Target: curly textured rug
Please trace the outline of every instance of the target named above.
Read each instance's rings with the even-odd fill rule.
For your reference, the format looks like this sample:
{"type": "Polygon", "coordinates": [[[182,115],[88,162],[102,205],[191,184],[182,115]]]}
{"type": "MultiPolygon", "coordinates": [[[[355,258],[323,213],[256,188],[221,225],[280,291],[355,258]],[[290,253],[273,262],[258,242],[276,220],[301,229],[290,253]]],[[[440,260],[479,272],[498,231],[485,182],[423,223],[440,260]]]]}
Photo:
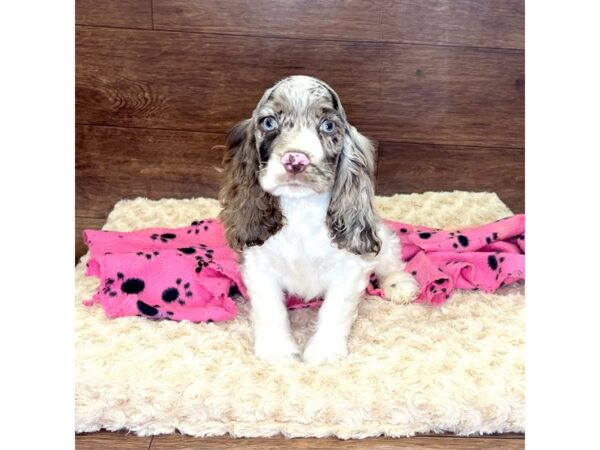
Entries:
{"type": "MultiPolygon", "coordinates": [[[[90,308],[81,305],[97,288],[98,280],[83,276],[87,254],[76,267],[76,432],[128,429],[140,435],[179,432],[196,436],[230,435],[248,437],[276,435],[357,438],[380,435],[409,436],[417,433],[446,431],[464,434],[524,431],[524,307],[523,286],[507,287],[495,294],[457,291],[442,308],[419,305],[397,306],[375,298],[362,301],[349,343],[350,357],[336,364],[315,368],[295,362],[285,366],[271,366],[254,358],[247,303],[240,301],[238,315],[231,323],[203,324],[152,321],[137,317],[108,320],[99,306],[90,308]]],[[[512,215],[494,193],[429,193],[376,198],[376,206],[383,217],[439,228],[476,225],[512,215]]],[[[186,226],[194,219],[218,215],[218,201],[210,199],[152,201],[140,198],[118,202],[103,229],[124,231],[153,226],[186,226]]],[[[290,312],[293,332],[302,346],[306,341],[318,311],[303,309],[290,312]]]]}

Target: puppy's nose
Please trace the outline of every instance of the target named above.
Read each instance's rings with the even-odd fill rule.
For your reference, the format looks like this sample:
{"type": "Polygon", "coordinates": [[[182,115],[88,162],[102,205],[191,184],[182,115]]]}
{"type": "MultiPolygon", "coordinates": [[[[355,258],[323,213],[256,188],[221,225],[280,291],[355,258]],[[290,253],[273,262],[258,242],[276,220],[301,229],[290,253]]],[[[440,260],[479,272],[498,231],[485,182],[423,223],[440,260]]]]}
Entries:
{"type": "Polygon", "coordinates": [[[287,152],[282,156],[281,161],[286,171],[292,173],[298,173],[303,171],[308,165],[310,161],[307,155],[303,153],[299,152],[287,152]]]}

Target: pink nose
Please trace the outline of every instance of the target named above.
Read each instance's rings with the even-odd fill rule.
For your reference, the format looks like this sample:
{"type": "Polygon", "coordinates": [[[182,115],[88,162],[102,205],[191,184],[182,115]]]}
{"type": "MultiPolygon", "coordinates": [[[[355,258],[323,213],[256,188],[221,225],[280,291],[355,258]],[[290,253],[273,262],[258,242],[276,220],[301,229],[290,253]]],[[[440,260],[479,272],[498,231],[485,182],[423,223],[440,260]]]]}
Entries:
{"type": "Polygon", "coordinates": [[[287,172],[296,173],[302,172],[310,162],[310,161],[306,154],[298,152],[289,152],[282,155],[281,162],[287,172]]]}

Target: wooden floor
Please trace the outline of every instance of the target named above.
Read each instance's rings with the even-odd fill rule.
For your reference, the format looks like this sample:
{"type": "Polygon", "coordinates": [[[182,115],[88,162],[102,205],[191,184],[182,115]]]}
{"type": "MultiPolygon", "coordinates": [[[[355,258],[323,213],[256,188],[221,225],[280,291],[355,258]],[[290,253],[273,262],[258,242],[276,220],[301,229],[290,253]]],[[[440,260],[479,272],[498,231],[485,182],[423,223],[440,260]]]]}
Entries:
{"type": "Polygon", "coordinates": [[[320,439],[308,438],[287,439],[283,437],[269,438],[233,439],[228,437],[206,438],[194,438],[178,434],[149,437],[139,437],[121,432],[111,432],[102,431],[95,433],[88,433],[76,435],[76,450],[102,450],[106,449],[125,450],[159,450],[226,449],[238,449],[265,450],[283,448],[294,450],[305,449],[317,450],[340,449],[380,450],[445,449],[478,450],[516,450],[525,448],[525,439],[523,434],[514,434],[492,435],[480,437],[459,437],[451,435],[421,435],[411,438],[370,438],[362,440],[340,440],[333,438],[320,439]]]}

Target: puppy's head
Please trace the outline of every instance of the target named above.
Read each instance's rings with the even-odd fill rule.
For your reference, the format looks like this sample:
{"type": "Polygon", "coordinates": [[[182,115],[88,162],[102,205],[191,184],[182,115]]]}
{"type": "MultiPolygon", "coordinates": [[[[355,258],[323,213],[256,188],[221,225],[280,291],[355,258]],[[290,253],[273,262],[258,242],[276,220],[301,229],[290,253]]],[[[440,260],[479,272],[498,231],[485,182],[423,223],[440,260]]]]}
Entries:
{"type": "Polygon", "coordinates": [[[326,220],[333,240],[340,247],[357,254],[378,253],[381,243],[375,231],[372,204],[373,189],[374,151],[372,144],[349,123],[339,98],[333,89],[322,81],[306,76],[293,76],[282,80],[265,92],[250,118],[239,123],[229,133],[225,158],[226,178],[220,197],[223,208],[221,218],[225,224],[229,244],[239,250],[250,245],[259,245],[281,228],[283,219],[278,204],[278,196],[301,197],[330,192],[331,200],[326,220]]]}

